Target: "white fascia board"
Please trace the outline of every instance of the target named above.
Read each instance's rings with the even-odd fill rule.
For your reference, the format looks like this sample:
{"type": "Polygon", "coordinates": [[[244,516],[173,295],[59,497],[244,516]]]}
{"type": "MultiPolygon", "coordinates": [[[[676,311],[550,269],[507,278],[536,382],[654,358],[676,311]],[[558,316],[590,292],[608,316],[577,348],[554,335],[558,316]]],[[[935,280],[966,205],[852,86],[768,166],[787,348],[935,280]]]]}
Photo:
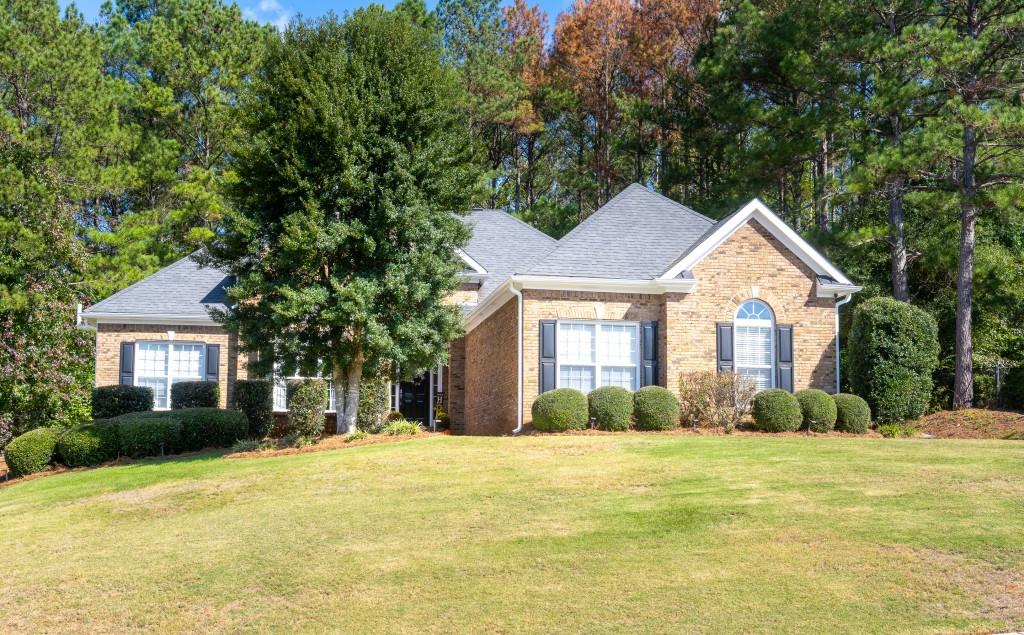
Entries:
{"type": "Polygon", "coordinates": [[[756,219],[777,239],[806,263],[815,273],[833,278],[840,284],[853,286],[852,282],[820,253],[758,199],[754,199],[745,206],[711,235],[661,276],[662,280],[676,278],[685,271],[689,271],[751,219],[756,219]]]}
{"type": "Polygon", "coordinates": [[[102,324],[130,324],[163,325],[208,326],[218,326],[218,323],[208,316],[184,315],[174,315],[110,313],[83,313],[83,322],[95,325],[102,324]]]}
{"type": "Polygon", "coordinates": [[[456,248],[456,253],[464,263],[478,275],[483,275],[487,274],[487,270],[460,248],[456,248]]]}
{"type": "Polygon", "coordinates": [[[493,291],[464,318],[464,326],[467,333],[471,331],[484,321],[492,314],[506,303],[510,299],[514,297],[512,290],[512,279],[510,278],[499,287],[493,291]]]}
{"type": "Polygon", "coordinates": [[[819,283],[817,285],[817,297],[822,298],[836,297],[850,295],[860,291],[864,288],[858,285],[834,283],[819,283]]]}

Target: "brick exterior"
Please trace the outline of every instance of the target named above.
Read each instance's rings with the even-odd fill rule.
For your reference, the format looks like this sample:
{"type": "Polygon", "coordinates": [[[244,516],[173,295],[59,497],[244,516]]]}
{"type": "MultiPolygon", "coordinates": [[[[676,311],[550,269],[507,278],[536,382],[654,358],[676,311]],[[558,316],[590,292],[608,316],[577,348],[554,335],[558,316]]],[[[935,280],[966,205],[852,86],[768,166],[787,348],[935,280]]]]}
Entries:
{"type": "Polygon", "coordinates": [[[236,338],[217,326],[148,325],[100,324],[97,328],[95,382],[96,386],[119,384],[120,350],[121,342],[156,341],[168,341],[168,331],[174,331],[173,341],[184,342],[198,342],[220,345],[219,371],[218,376],[220,388],[220,406],[227,407],[231,402],[234,381],[247,378],[247,358],[244,353],[240,356],[236,338]]]}
{"type": "MultiPolygon", "coordinates": [[[[466,434],[484,435],[510,433],[516,426],[517,376],[517,301],[513,298],[465,336],[463,345],[464,351],[464,374],[462,394],[462,417],[460,421],[453,420],[453,427],[466,434]]],[[[452,399],[458,402],[458,379],[452,379],[452,399]]]]}

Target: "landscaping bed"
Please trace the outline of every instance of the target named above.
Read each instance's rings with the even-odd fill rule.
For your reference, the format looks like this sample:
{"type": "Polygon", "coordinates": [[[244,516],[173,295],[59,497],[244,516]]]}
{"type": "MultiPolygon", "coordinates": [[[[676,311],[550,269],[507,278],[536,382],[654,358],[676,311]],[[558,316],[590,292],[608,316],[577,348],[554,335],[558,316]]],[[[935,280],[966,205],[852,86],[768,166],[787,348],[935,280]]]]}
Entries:
{"type": "Polygon", "coordinates": [[[967,409],[958,411],[940,411],[923,417],[911,424],[921,432],[937,438],[962,439],[1013,439],[1024,440],[1024,413],[1019,412],[983,409],[967,409]]]}

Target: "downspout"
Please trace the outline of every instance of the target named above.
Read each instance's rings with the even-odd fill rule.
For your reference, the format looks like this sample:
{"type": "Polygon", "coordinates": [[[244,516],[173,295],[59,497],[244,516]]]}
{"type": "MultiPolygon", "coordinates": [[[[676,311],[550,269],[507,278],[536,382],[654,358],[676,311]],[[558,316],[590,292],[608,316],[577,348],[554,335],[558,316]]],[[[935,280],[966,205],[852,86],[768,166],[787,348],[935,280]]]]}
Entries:
{"type": "Polygon", "coordinates": [[[517,299],[518,306],[517,329],[517,425],[512,434],[517,435],[521,433],[523,428],[523,317],[524,311],[522,291],[516,287],[516,283],[513,278],[510,285],[510,289],[517,299]]]}
{"type": "Polygon", "coordinates": [[[840,331],[839,308],[843,305],[849,302],[852,298],[852,293],[846,295],[843,300],[835,302],[835,335],[836,349],[835,374],[836,378],[835,391],[836,395],[841,391],[840,376],[840,331]]]}

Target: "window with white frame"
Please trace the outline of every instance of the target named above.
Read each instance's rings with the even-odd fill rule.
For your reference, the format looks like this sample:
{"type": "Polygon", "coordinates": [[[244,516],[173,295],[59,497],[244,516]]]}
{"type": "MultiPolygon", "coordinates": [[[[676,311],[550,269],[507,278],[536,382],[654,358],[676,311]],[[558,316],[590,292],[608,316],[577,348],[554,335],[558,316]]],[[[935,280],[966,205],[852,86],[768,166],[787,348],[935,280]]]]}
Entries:
{"type": "Polygon", "coordinates": [[[170,389],[173,384],[182,381],[199,381],[205,379],[205,345],[200,343],[157,342],[137,342],[135,349],[134,367],[135,371],[134,385],[152,388],[154,393],[154,408],[158,410],[170,408],[170,389]]]}
{"type": "Polygon", "coordinates": [[[759,390],[773,387],[774,382],[774,343],[773,339],[774,319],[771,309],[763,302],[756,300],[748,300],[741,305],[737,311],[734,323],[734,359],[737,374],[751,379],[759,390]]]}
{"type": "Polygon", "coordinates": [[[639,324],[626,322],[594,322],[558,321],[557,326],[557,386],[563,388],[574,388],[583,392],[587,392],[599,386],[620,386],[634,391],[638,386],[639,344],[639,324]]]}
{"type": "MultiPolygon", "coordinates": [[[[297,375],[290,377],[283,377],[275,373],[274,378],[273,406],[275,411],[284,412],[288,411],[287,402],[287,381],[291,379],[299,379],[303,377],[297,375]]],[[[333,383],[328,381],[329,398],[327,408],[325,412],[332,413],[336,412],[336,393],[333,383]]]]}

